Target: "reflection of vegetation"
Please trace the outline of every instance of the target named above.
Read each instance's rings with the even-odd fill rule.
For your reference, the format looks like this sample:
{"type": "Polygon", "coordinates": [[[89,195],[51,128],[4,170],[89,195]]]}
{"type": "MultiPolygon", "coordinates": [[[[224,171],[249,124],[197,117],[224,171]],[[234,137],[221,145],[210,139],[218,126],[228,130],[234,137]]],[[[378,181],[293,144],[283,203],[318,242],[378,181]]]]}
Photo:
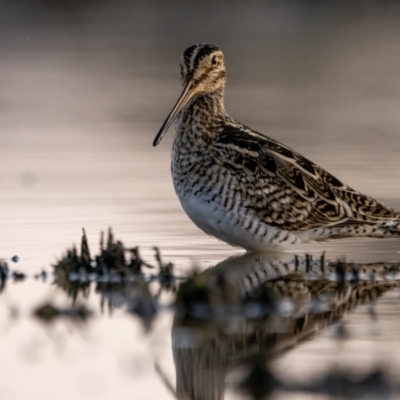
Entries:
{"type": "Polygon", "coordinates": [[[17,271],[11,271],[8,266],[7,262],[0,260],[0,293],[2,293],[5,288],[8,279],[10,279],[14,281],[15,282],[20,282],[25,280],[26,276],[24,273],[17,271]]]}
{"type": "Polygon", "coordinates": [[[141,273],[143,266],[154,268],[141,259],[138,248],[126,248],[121,241],[115,241],[113,233],[110,228],[105,244],[103,231],[101,234],[100,241],[100,252],[92,259],[85,231],[83,233],[79,253],[75,246],[68,250],[65,255],[54,267],[55,280],[56,284],[60,287],[75,301],[80,292],[85,298],[89,293],[91,281],[116,283],[131,280],[133,276],[141,273]]]}
{"type": "Polygon", "coordinates": [[[156,298],[151,293],[149,289],[149,282],[146,282],[143,276],[138,276],[134,282],[121,282],[117,283],[105,282],[97,282],[95,291],[101,295],[101,306],[102,312],[107,305],[109,311],[122,306],[125,306],[128,312],[139,317],[147,331],[151,326],[151,324],[158,311],[158,303],[156,298]]]}
{"type": "Polygon", "coordinates": [[[0,260],[0,293],[4,290],[8,273],[8,266],[6,262],[0,260]]]}
{"type": "Polygon", "coordinates": [[[50,303],[46,303],[34,310],[34,315],[41,320],[47,323],[51,323],[57,318],[66,318],[71,319],[75,321],[85,321],[93,314],[86,306],[82,305],[77,307],[63,308],[59,308],[50,303]]]}
{"type": "Polygon", "coordinates": [[[101,295],[101,307],[103,311],[106,305],[111,312],[116,307],[126,306],[127,311],[141,318],[146,328],[149,328],[158,310],[157,300],[162,290],[175,290],[175,283],[176,279],[173,274],[173,267],[171,263],[163,264],[159,250],[155,248],[158,265],[158,272],[152,275],[144,274],[143,267],[154,270],[153,266],[143,261],[138,248],[126,248],[121,241],[116,241],[111,230],[109,229],[106,241],[102,232],[100,239],[100,250],[98,255],[92,256],[89,247],[85,231],[83,233],[79,253],[75,246],[68,250],[63,258],[54,266],[55,284],[66,292],[75,302],[79,294],[87,298],[93,283],[95,287],[95,292],[101,295]],[[155,281],[159,283],[159,289],[157,294],[153,296],[149,289],[149,285],[155,281]]]}

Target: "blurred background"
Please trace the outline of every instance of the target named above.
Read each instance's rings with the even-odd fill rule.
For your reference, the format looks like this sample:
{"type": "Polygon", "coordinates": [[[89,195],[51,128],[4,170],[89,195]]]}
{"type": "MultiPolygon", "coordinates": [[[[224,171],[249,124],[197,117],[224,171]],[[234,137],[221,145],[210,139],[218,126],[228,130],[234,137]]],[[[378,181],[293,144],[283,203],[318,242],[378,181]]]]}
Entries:
{"type": "MultiPolygon", "coordinates": [[[[112,226],[116,235],[129,245],[140,245],[145,257],[153,257],[152,246],[159,246],[165,259],[173,261],[182,272],[192,263],[206,268],[237,251],[199,231],[185,215],[173,190],[170,174],[170,152],[174,133],[172,128],[158,148],[151,147],[154,137],[180,93],[179,58],[183,50],[194,43],[210,42],[224,50],[227,68],[226,109],[235,119],[296,149],[354,188],[377,198],[390,206],[400,209],[400,3],[393,0],[332,1],[312,0],[241,1],[81,0],[0,0],[0,245],[4,259],[18,254],[22,261],[21,268],[29,272],[49,267],[72,242],[79,243],[82,227],[86,228],[91,247],[97,248],[99,231],[112,226]]],[[[116,392],[121,400],[140,393],[140,399],[154,399],[167,392],[162,384],[150,394],[146,388],[150,381],[140,378],[133,388],[131,376],[121,376],[114,364],[117,352],[123,364],[128,362],[123,350],[132,337],[131,324],[114,319],[97,321],[97,349],[74,343],[75,352],[39,363],[29,361],[43,359],[31,349],[48,346],[48,337],[31,326],[21,326],[1,346],[2,356],[12,364],[5,376],[7,399],[40,398],[101,398],[116,392]],[[69,383],[75,388],[61,393],[52,387],[41,388],[40,377],[46,374],[58,385],[64,385],[63,377],[58,374],[59,363],[68,365],[69,383]],[[25,376],[32,374],[29,385],[18,386],[18,371],[25,376]],[[84,356],[78,369],[73,366],[71,354],[84,356]],[[110,362],[115,375],[100,366],[105,359],[110,362]],[[17,360],[21,345],[30,355],[17,360]],[[34,331],[28,342],[25,333],[34,331]],[[106,341],[116,336],[118,343],[106,341]],[[81,375],[90,377],[81,382],[81,375]]],[[[345,256],[350,260],[399,260],[397,240],[377,241],[350,239],[308,250],[318,253],[327,249],[327,257],[345,256]]],[[[5,302],[30,304],[38,297],[38,288],[28,285],[17,289],[5,302]]],[[[134,348],[140,355],[132,371],[154,371],[145,350],[134,348]]],[[[170,320],[157,333],[169,336],[170,320]]],[[[143,338],[138,326],[133,337],[143,338]]]]}
{"type": "Polygon", "coordinates": [[[169,256],[196,256],[194,249],[227,254],[232,250],[199,232],[183,213],[173,191],[169,170],[169,156],[173,134],[173,128],[159,148],[151,148],[152,140],[180,92],[178,69],[180,53],[191,44],[204,41],[218,45],[225,52],[228,77],[226,108],[235,119],[296,149],[352,186],[395,207],[400,207],[399,153],[400,103],[399,45],[400,39],[400,5],[395,1],[234,1],[170,2],[156,1],[48,0],[12,1],[2,0],[0,6],[0,162],[2,224],[0,228],[0,241],[16,254],[22,244],[32,257],[45,257],[38,246],[51,245],[44,261],[48,261],[64,247],[66,238],[73,238],[83,225],[89,232],[110,226],[133,242],[143,245],[163,244],[169,256]]]}

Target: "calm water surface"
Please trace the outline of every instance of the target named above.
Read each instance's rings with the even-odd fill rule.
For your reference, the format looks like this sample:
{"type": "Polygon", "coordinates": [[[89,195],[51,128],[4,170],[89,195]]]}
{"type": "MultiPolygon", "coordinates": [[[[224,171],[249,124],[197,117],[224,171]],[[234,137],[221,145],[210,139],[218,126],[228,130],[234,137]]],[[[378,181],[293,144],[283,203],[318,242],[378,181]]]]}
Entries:
{"type": "MultiPolygon", "coordinates": [[[[92,54],[83,59],[62,53],[55,58],[46,52],[29,54],[10,52],[1,59],[0,171],[2,220],[0,226],[1,257],[7,259],[18,254],[21,262],[9,265],[31,275],[43,269],[48,270],[72,243],[79,243],[82,226],[86,229],[92,250],[97,250],[100,231],[112,227],[116,236],[129,246],[140,246],[144,259],[154,263],[153,245],[160,248],[164,260],[174,262],[178,275],[186,275],[194,266],[202,270],[241,252],[204,235],[186,217],[173,191],[169,168],[172,131],[157,149],[150,147],[154,136],[180,91],[177,75],[177,53],[166,67],[132,74],[129,65],[107,54],[92,54]]],[[[400,209],[400,140],[398,62],[390,47],[382,49],[379,35],[364,45],[371,51],[379,49],[385,72],[378,70],[379,59],[353,55],[352,42],[332,44],[332,60],[312,80],[297,76],[279,82],[279,65],[267,63],[272,79],[240,78],[232,52],[227,54],[228,72],[232,72],[227,91],[227,108],[237,119],[294,147],[350,185],[400,209]]],[[[173,356],[173,313],[167,310],[158,316],[150,333],[146,333],[140,320],[117,307],[113,312],[101,311],[99,295],[94,293],[85,301],[94,311],[95,317],[86,325],[60,320],[48,326],[31,317],[33,308],[47,300],[65,306],[71,302],[51,283],[28,279],[22,283],[9,283],[0,297],[2,398],[13,399],[168,399],[173,397],[153,367],[157,361],[174,386],[177,371],[173,356]]],[[[400,367],[399,338],[399,294],[389,291],[376,304],[376,318],[371,320],[368,305],[360,306],[344,317],[351,336],[345,341],[333,340],[329,329],[275,360],[272,365],[277,374],[299,380],[310,379],[335,365],[348,367],[359,373],[384,361],[393,377],[400,367]]],[[[400,261],[400,242],[357,239],[306,246],[295,252],[318,255],[325,251],[327,259],[345,257],[350,263],[400,261]]],[[[226,372],[228,385],[225,399],[244,398],[232,390],[234,378],[226,372]]],[[[166,295],[163,301],[167,303],[173,299],[166,295]]]]}

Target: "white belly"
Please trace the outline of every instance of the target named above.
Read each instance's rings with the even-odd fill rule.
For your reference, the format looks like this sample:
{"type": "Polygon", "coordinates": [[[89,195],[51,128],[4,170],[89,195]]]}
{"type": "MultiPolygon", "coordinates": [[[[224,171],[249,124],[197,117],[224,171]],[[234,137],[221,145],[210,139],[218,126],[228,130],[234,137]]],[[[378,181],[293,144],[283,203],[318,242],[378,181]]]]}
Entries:
{"type": "Polygon", "coordinates": [[[215,237],[235,247],[241,247],[247,250],[256,251],[276,250],[278,248],[286,248],[301,242],[295,235],[289,232],[270,226],[259,221],[254,222],[254,216],[244,217],[239,212],[229,211],[216,202],[210,202],[207,198],[196,196],[191,192],[187,192],[179,196],[180,201],[185,211],[192,221],[202,230],[206,233],[215,237]],[[256,231],[250,227],[260,225],[256,231]]]}

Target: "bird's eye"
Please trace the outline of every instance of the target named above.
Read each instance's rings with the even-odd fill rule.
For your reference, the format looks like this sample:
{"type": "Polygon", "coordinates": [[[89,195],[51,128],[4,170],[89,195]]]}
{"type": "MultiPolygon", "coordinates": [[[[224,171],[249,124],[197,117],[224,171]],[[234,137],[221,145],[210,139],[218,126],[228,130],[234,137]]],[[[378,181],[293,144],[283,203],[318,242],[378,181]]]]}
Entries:
{"type": "Polygon", "coordinates": [[[217,64],[217,57],[215,56],[213,56],[211,60],[212,64],[215,65],[217,64]]]}

